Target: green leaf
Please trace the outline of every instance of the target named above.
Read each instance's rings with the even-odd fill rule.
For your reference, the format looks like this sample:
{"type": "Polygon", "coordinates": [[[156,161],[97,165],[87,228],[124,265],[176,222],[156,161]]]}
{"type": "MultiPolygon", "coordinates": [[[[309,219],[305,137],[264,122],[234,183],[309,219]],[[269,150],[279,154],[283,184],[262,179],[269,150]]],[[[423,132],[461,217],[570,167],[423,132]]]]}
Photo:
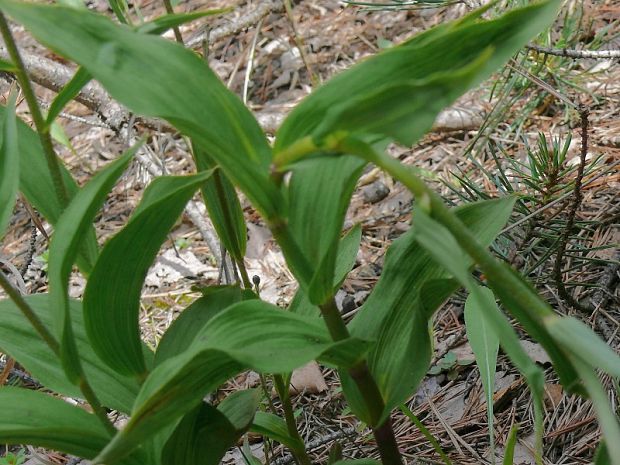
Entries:
{"type": "Polygon", "coordinates": [[[504,454],[503,465],[514,465],[514,453],[515,447],[517,440],[517,435],[520,424],[516,423],[511,427],[505,447],[504,454]]]}
{"type": "Polygon", "coordinates": [[[361,241],[362,229],[360,224],[357,224],[350,229],[340,241],[334,267],[334,281],[333,290],[339,289],[349,273],[352,269],[356,262],[361,241]]]}
{"type": "Polygon", "coordinates": [[[350,366],[361,360],[368,348],[368,344],[352,338],[335,344],[320,320],[298,316],[258,300],[250,300],[233,305],[210,320],[195,338],[191,346],[182,353],[163,362],[154,369],[145,381],[134,407],[130,421],[96,460],[103,463],[112,462],[125,455],[154,433],[194,408],[206,394],[231,377],[247,369],[271,373],[287,373],[313,359],[350,366]]]}
{"type": "Polygon", "coordinates": [[[560,317],[553,315],[544,319],[545,326],[551,335],[561,344],[565,351],[570,353],[592,367],[598,368],[616,378],[620,378],[620,358],[616,352],[607,344],[602,340],[586,325],[578,319],[571,317],[560,317]]]}
{"type": "Polygon", "coordinates": [[[164,15],[140,25],[136,27],[136,31],[145,34],[149,34],[160,35],[173,28],[204,17],[227,13],[233,10],[233,8],[221,8],[211,10],[188,13],[177,13],[164,15]]]}
{"type": "Polygon", "coordinates": [[[147,188],[140,203],[124,228],[106,243],[88,281],[84,295],[84,310],[86,327],[94,349],[103,360],[120,373],[127,374],[144,375],[147,369],[140,340],[138,317],[141,291],[146,274],[167,235],[193,194],[210,177],[210,171],[192,176],[161,177],[154,180],[147,188]]]}
{"type": "MultiPolygon", "coordinates": [[[[223,245],[233,258],[238,262],[242,262],[245,255],[247,242],[247,229],[241,205],[235,189],[231,182],[221,170],[214,170],[213,175],[204,185],[201,190],[210,218],[223,245]]],[[[200,171],[214,169],[219,165],[203,150],[199,147],[194,147],[193,151],[197,167],[200,171]]]]}
{"type": "Polygon", "coordinates": [[[468,259],[454,238],[446,228],[434,220],[422,209],[417,209],[414,218],[414,231],[418,241],[433,257],[441,266],[450,271],[459,282],[468,289],[489,324],[499,339],[501,346],[516,366],[526,378],[534,399],[535,417],[536,451],[539,458],[542,454],[544,376],[543,372],[530,358],[525,352],[513,328],[496,306],[495,301],[484,294],[483,288],[477,285],[470,273],[468,259]]]}
{"type": "Polygon", "coordinates": [[[1,0],[0,5],[4,11],[29,29],[36,38],[58,53],[82,65],[107,89],[111,96],[138,114],[166,119],[207,152],[218,163],[229,179],[242,190],[267,220],[273,220],[285,205],[280,192],[270,178],[271,149],[260,127],[250,112],[235,95],[228,90],[203,60],[193,52],[160,37],[143,34],[114,23],[101,15],[62,7],[37,4],[16,3],[9,0],[1,0]]]}
{"type": "Polygon", "coordinates": [[[154,361],[154,367],[172,357],[180,354],[190,346],[196,336],[213,317],[231,305],[241,301],[256,298],[255,294],[248,290],[243,290],[236,286],[219,286],[217,287],[210,287],[203,291],[203,295],[186,308],[167,330],[158,345],[154,361]]]}
{"type": "MultiPolygon", "coordinates": [[[[59,399],[40,392],[5,386],[0,391],[0,407],[3,413],[0,419],[0,442],[4,444],[27,444],[56,450],[88,459],[94,458],[110,439],[110,435],[95,416],[78,407],[59,399]]],[[[125,460],[124,463],[140,464],[139,460],[125,460]]]]}
{"type": "Polygon", "coordinates": [[[299,283],[306,289],[310,301],[315,304],[320,304],[333,295],[334,270],[338,246],[344,218],[351,196],[365,163],[355,157],[344,156],[340,157],[311,159],[300,162],[294,166],[288,188],[289,204],[289,226],[293,240],[297,242],[302,252],[310,263],[317,264],[311,283],[299,283]]]}
{"type": "Polygon", "coordinates": [[[59,219],[50,246],[48,271],[49,275],[50,297],[54,314],[54,329],[60,344],[60,352],[63,365],[69,379],[77,383],[82,370],[74,338],[69,305],[68,285],[73,263],[78,255],[79,249],[97,213],[105,200],[107,195],[126,168],[139,146],[134,146],[128,152],[95,175],[73,198],[59,219]]]}
{"type": "Polygon", "coordinates": [[[445,465],[452,465],[451,461],[442,448],[437,439],[433,435],[424,425],[418,418],[409,408],[406,404],[401,404],[399,408],[402,413],[409,418],[420,431],[431,445],[432,445],[435,451],[441,458],[445,465]]]}
{"type": "Polygon", "coordinates": [[[304,451],[304,444],[297,438],[292,437],[289,433],[287,426],[284,420],[278,416],[271,413],[261,412],[257,412],[250,429],[253,432],[269,438],[278,442],[288,447],[292,452],[304,451]]]}
{"type": "MultiPolygon", "coordinates": [[[[52,177],[47,167],[47,163],[37,133],[20,119],[17,119],[17,135],[19,147],[19,188],[30,204],[42,214],[51,224],[55,225],[63,209],[63,205],[57,196],[52,177]]],[[[78,265],[82,271],[88,273],[95,261],[98,253],[97,243],[94,228],[91,228],[86,239],[86,244],[81,250],[78,260],[78,265]]],[[[65,167],[61,163],[61,173],[70,198],[77,192],[78,186],[65,167]]],[[[6,107],[0,106],[0,124],[4,132],[4,121],[6,117],[6,107]]]]}
{"type": "Polygon", "coordinates": [[[10,96],[7,108],[5,112],[2,127],[0,147],[0,240],[4,237],[5,230],[10,221],[15,203],[17,193],[19,184],[19,156],[18,139],[16,123],[15,105],[17,96],[17,92],[12,92],[10,96]]]}
{"type": "Polygon", "coordinates": [[[494,385],[497,359],[499,348],[499,339],[486,317],[482,309],[483,305],[490,307],[496,304],[493,292],[487,288],[481,288],[479,293],[470,295],[466,301],[464,311],[467,336],[477,362],[487,403],[487,418],[489,433],[491,454],[493,458],[495,451],[495,434],[493,426],[493,403],[494,385]],[[478,298],[483,298],[487,301],[483,304],[477,301],[478,298]]]}
{"type": "MultiPolygon", "coordinates": [[[[332,291],[335,293],[341,286],[346,277],[351,270],[355,263],[361,240],[361,227],[359,224],[354,227],[341,239],[336,260],[334,274],[334,285],[332,291]]],[[[306,316],[321,317],[320,309],[315,305],[311,303],[304,290],[300,288],[296,293],[292,301],[289,306],[289,311],[306,316]]]]}
{"type": "MultiPolygon", "coordinates": [[[[458,73],[480,58],[486,49],[491,51],[483,66],[458,88],[458,81],[450,84],[453,92],[444,104],[485,79],[555,18],[559,1],[553,0],[537,3],[511,12],[495,20],[480,22],[474,21],[483,11],[477,11],[463,20],[441,26],[416,36],[400,45],[384,51],[340,74],[306,98],[286,119],[277,134],[276,153],[304,136],[322,134],[345,128],[361,134],[386,130],[393,132],[390,126],[380,128],[382,118],[392,115],[392,109],[384,106],[385,101],[379,98],[379,94],[393,97],[394,111],[403,109],[411,96],[410,83],[431,77],[440,71],[446,77],[453,72],[456,78],[458,73]],[[339,119],[337,115],[356,116],[356,107],[360,103],[363,110],[355,120],[362,125],[350,128],[347,119],[339,119]],[[398,102],[398,95],[402,96],[402,102],[398,102]]],[[[404,112],[392,120],[402,128],[409,126],[415,133],[409,134],[403,131],[388,136],[401,138],[409,144],[423,133],[421,128],[413,127],[415,120],[423,121],[423,126],[436,115],[437,107],[432,104],[422,116],[417,112],[404,112]]]]}
{"type": "Polygon", "coordinates": [[[11,73],[15,72],[17,68],[15,66],[12,62],[1,59],[0,60],[0,71],[3,71],[11,73]]]}
{"type": "Polygon", "coordinates": [[[82,67],[80,67],[72,78],[63,88],[52,102],[49,108],[46,120],[46,125],[49,127],[64,108],[81,90],[91,79],[90,74],[82,67]]]}
{"type": "MultiPolygon", "coordinates": [[[[428,321],[441,304],[459,287],[445,269],[434,261],[432,257],[416,240],[415,231],[411,229],[392,243],[387,252],[382,276],[371,294],[348,326],[353,336],[368,340],[376,340],[380,338],[385,342],[376,345],[370,356],[370,369],[374,376],[383,379],[378,385],[386,402],[385,416],[414,392],[430,364],[432,340],[428,328],[428,321]],[[397,359],[401,365],[394,365],[397,359]]],[[[515,199],[510,197],[474,203],[454,209],[455,215],[467,225],[483,244],[490,244],[509,218],[515,199]]],[[[347,373],[341,372],[343,388],[352,409],[361,418],[369,420],[361,395],[347,373]]],[[[471,259],[463,257],[468,267],[473,264],[471,259]]]]}
{"type": "Polygon", "coordinates": [[[620,465],[620,428],[617,415],[609,402],[608,394],[602,385],[595,371],[591,368],[590,364],[575,357],[573,361],[587,391],[597,416],[600,427],[604,437],[608,456],[612,465],[620,465]]]}
{"type": "Polygon", "coordinates": [[[218,465],[228,449],[234,446],[238,440],[248,429],[252,423],[261,398],[260,390],[246,390],[233,393],[221,402],[216,408],[204,402],[183,418],[167,442],[162,454],[162,465],[218,465]]]}
{"type": "MultiPolygon", "coordinates": [[[[20,363],[37,380],[46,387],[63,395],[78,398],[82,397],[80,390],[67,378],[60,361],[49,349],[18,308],[11,300],[0,300],[0,313],[2,317],[2,325],[0,325],[0,351],[8,354],[20,363]]],[[[73,330],[80,359],[83,369],[97,396],[105,406],[126,413],[130,412],[139,389],[139,384],[135,379],[121,376],[102,362],[94,352],[87,337],[84,325],[81,301],[70,300],[69,305],[73,330]]],[[[49,294],[26,295],[26,300],[46,327],[53,328],[53,318],[52,305],[49,294]]]]}

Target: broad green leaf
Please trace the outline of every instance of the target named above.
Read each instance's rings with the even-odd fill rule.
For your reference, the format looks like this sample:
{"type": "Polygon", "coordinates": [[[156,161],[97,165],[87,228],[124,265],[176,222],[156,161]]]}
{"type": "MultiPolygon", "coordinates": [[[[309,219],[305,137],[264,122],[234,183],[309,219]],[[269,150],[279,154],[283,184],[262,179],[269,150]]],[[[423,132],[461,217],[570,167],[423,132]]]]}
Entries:
{"type": "MultiPolygon", "coordinates": [[[[30,204],[44,216],[50,224],[55,225],[63,209],[63,205],[57,196],[52,178],[48,169],[46,160],[37,133],[20,119],[17,119],[17,135],[19,147],[19,188],[30,204]]],[[[78,265],[82,271],[88,273],[95,261],[98,253],[97,243],[94,228],[90,228],[86,242],[78,259],[78,265]]],[[[78,191],[77,185],[65,167],[61,163],[61,173],[70,198],[78,191]]],[[[0,123],[4,132],[4,121],[6,117],[6,107],[0,105],[0,123]]]]}
{"type": "Polygon", "coordinates": [[[147,370],[140,338],[138,319],[140,296],[146,274],[167,235],[193,194],[210,176],[210,171],[192,176],[164,177],[155,179],[147,188],[140,203],[124,228],[106,243],[88,281],[84,295],[84,312],[86,327],[94,349],[103,360],[120,373],[126,374],[144,375],[147,370]]]}
{"type": "MultiPolygon", "coordinates": [[[[27,444],[56,450],[88,459],[94,458],[110,439],[110,435],[95,416],[78,407],[59,399],[40,392],[6,386],[0,389],[0,408],[2,412],[0,419],[0,442],[4,444],[12,444],[16,445],[27,444]]],[[[138,464],[143,463],[143,457],[137,456],[121,462],[125,464],[138,464]]]]}
{"type": "Polygon", "coordinates": [[[362,229],[360,224],[357,224],[347,232],[344,237],[340,240],[334,268],[334,289],[339,289],[349,273],[352,269],[356,262],[361,241],[362,229]]]}
{"type": "MultiPolygon", "coordinates": [[[[331,133],[342,131],[363,136],[367,135],[385,137],[407,146],[411,145],[430,129],[438,113],[453,102],[467,89],[474,86],[479,75],[492,55],[492,48],[483,49],[470,63],[460,69],[434,73],[427,77],[417,80],[409,79],[403,82],[389,82],[376,89],[354,97],[333,107],[328,112],[325,118],[312,134],[313,138],[320,141],[331,133]]],[[[407,59],[408,50],[404,50],[402,60],[407,59]]]]}
{"type": "Polygon", "coordinates": [[[220,286],[207,288],[202,296],[185,309],[167,330],[158,345],[154,361],[155,367],[172,356],[180,354],[190,346],[195,337],[212,318],[231,305],[241,301],[256,298],[255,294],[248,290],[243,290],[236,286],[220,286]]]}
{"type": "Polygon", "coordinates": [[[112,462],[125,455],[154,433],[182,416],[198,405],[204,396],[229,378],[247,369],[271,373],[288,373],[314,359],[349,367],[361,360],[368,348],[368,344],[358,339],[350,339],[334,344],[321,320],[299,316],[258,300],[250,300],[233,305],[210,320],[195,338],[191,346],[182,353],[163,362],[155,368],[144,382],[129,422],[97,459],[102,463],[112,462]]]}
{"type": "MultiPolygon", "coordinates": [[[[554,0],[541,2],[510,12],[494,21],[474,21],[481,11],[475,12],[464,20],[445,25],[416,36],[400,45],[381,52],[337,76],[306,98],[287,118],[278,132],[276,146],[276,153],[304,136],[328,132],[347,127],[347,119],[339,119],[338,115],[356,116],[356,105],[362,104],[362,118],[355,118],[360,122],[374,126],[373,132],[377,131],[377,123],[381,126],[381,119],[391,113],[378,93],[393,97],[394,103],[402,103],[393,108],[399,111],[410,96],[407,83],[428,78],[439,72],[456,74],[475,61],[488,49],[491,53],[477,72],[458,89],[458,83],[451,83],[452,92],[446,103],[485,79],[555,18],[559,1],[554,0]],[[402,95],[402,102],[398,102],[398,95],[402,95]],[[376,108],[374,121],[371,115],[376,108]]],[[[415,120],[422,121],[424,126],[436,115],[437,108],[433,105],[422,115],[404,111],[394,120],[401,128],[407,126],[412,128],[414,133],[399,132],[390,135],[392,126],[386,126],[388,136],[397,137],[410,144],[422,133],[413,126],[415,120]]],[[[363,125],[352,129],[358,133],[366,134],[368,128],[363,125]]]]}
{"type": "Polygon", "coordinates": [[[488,321],[482,308],[484,306],[490,307],[496,305],[493,292],[487,288],[481,288],[479,292],[469,296],[465,303],[464,312],[467,336],[477,362],[487,403],[487,421],[489,430],[490,446],[492,457],[495,453],[495,434],[493,426],[493,397],[497,358],[499,349],[499,338],[488,321]],[[478,297],[487,300],[484,304],[477,301],[478,297]]]}
{"type": "Polygon", "coordinates": [[[138,114],[166,119],[207,152],[219,165],[226,174],[247,196],[268,221],[274,220],[285,204],[277,187],[270,179],[271,149],[260,127],[250,112],[235,95],[228,90],[203,60],[193,52],[160,37],[143,34],[114,23],[101,15],[62,7],[37,4],[16,3],[9,0],[0,0],[0,8],[24,25],[40,41],[58,53],[82,65],[107,89],[111,96],[138,114]]]}
{"type": "Polygon", "coordinates": [[[460,283],[467,288],[492,329],[500,341],[501,346],[516,366],[526,378],[534,399],[537,461],[540,461],[542,454],[544,376],[542,371],[530,358],[525,352],[513,328],[498,308],[494,300],[489,298],[475,281],[470,273],[467,259],[463,259],[464,253],[454,238],[444,226],[434,220],[421,208],[415,211],[413,230],[419,243],[427,250],[440,265],[453,274],[460,283]]]}
{"type": "Polygon", "coordinates": [[[111,189],[127,167],[138,147],[136,146],[98,173],[76,194],[59,219],[50,246],[48,268],[51,304],[54,314],[54,327],[55,333],[60,343],[60,352],[63,366],[69,379],[76,383],[81,375],[82,370],[74,339],[69,304],[68,286],[73,264],[89,228],[111,189]]]}
{"type": "Polygon", "coordinates": [[[87,8],[83,0],[56,0],[56,3],[70,7],[86,9],[87,8]]]}
{"type": "Polygon", "coordinates": [[[9,98],[8,106],[4,114],[4,120],[2,126],[0,149],[0,240],[4,237],[5,230],[10,221],[15,203],[19,185],[19,154],[15,107],[17,93],[13,92],[9,98]]]}
{"type": "Polygon", "coordinates": [[[206,152],[199,147],[194,147],[193,151],[197,167],[201,171],[214,169],[213,175],[204,185],[201,190],[210,218],[223,245],[233,258],[238,262],[242,262],[245,255],[247,242],[247,229],[241,205],[235,189],[231,182],[221,170],[215,169],[218,165],[206,152]]]}
{"type": "MultiPolygon", "coordinates": [[[[416,231],[412,228],[394,242],[387,251],[383,272],[379,281],[371,294],[349,326],[352,335],[368,339],[376,339],[383,320],[388,313],[406,305],[410,299],[410,295],[414,296],[430,283],[437,290],[442,286],[434,284],[438,281],[446,281],[449,285],[442,295],[423,297],[425,307],[434,302],[433,311],[459,288],[454,282],[450,273],[440,266],[416,239],[416,231]]],[[[511,214],[515,201],[515,197],[504,197],[499,199],[476,202],[455,208],[453,212],[476,236],[483,245],[489,246],[502,228],[503,228],[511,214]]],[[[473,265],[473,261],[462,254],[468,268],[473,265]]]]}
{"type": "MultiPolygon", "coordinates": [[[[410,230],[393,242],[387,252],[382,276],[368,299],[348,326],[352,335],[368,340],[383,339],[384,343],[378,343],[370,354],[369,366],[374,376],[380,378],[379,387],[386,402],[384,417],[396,406],[405,401],[415,390],[428,369],[432,350],[432,342],[427,322],[439,307],[459,286],[445,269],[434,261],[432,256],[417,242],[414,229],[410,230]],[[397,359],[400,365],[395,365],[397,359]]],[[[478,202],[455,208],[454,212],[485,245],[490,244],[509,218],[515,199],[510,197],[500,199],[478,202]]],[[[355,414],[369,420],[368,413],[358,390],[348,374],[341,372],[344,392],[355,414]]],[[[471,259],[464,257],[467,268],[474,263],[471,259]]]]}
{"type": "MultiPolygon", "coordinates": [[[[461,220],[447,209],[441,197],[426,187],[422,180],[415,175],[408,167],[386,154],[375,151],[373,147],[357,139],[346,137],[332,141],[336,147],[347,153],[354,153],[368,161],[376,164],[402,183],[417,197],[422,210],[427,209],[432,211],[434,217],[440,218],[442,239],[451,240],[451,245],[456,246],[453,250],[454,257],[449,257],[447,251],[439,249],[446,264],[451,266],[459,262],[465,251],[476,261],[486,276],[490,286],[505,306],[519,321],[531,336],[540,342],[553,360],[555,369],[564,387],[572,392],[580,392],[579,380],[572,363],[544,327],[543,319],[553,314],[553,310],[540,298],[533,286],[506,264],[497,260],[480,242],[479,238],[463,224],[461,220]],[[454,232],[455,236],[451,235],[450,231],[454,232]]],[[[435,244],[440,238],[434,238],[429,244],[435,244]]],[[[463,274],[456,279],[463,279],[463,274]]]]}
{"type": "Polygon", "coordinates": [[[317,265],[311,283],[299,283],[306,290],[311,303],[320,304],[333,295],[334,270],[339,241],[345,214],[353,191],[365,163],[356,157],[342,156],[338,157],[311,159],[300,162],[293,167],[292,174],[288,187],[289,209],[289,226],[292,238],[296,241],[309,262],[317,265]]]}
{"type": "MultiPolygon", "coordinates": [[[[13,302],[6,299],[0,302],[0,313],[2,320],[0,327],[0,351],[8,354],[16,360],[37,380],[46,387],[63,395],[78,398],[82,397],[80,390],[67,378],[60,361],[50,350],[13,302]]],[[[75,340],[83,369],[97,396],[105,406],[126,413],[130,412],[139,389],[139,384],[135,379],[120,375],[103,363],[93,351],[85,331],[81,303],[71,299],[69,306],[75,340]]],[[[37,294],[25,297],[28,303],[46,327],[53,328],[53,318],[52,305],[49,294],[37,294]]]]}
{"type": "Polygon", "coordinates": [[[48,110],[46,121],[46,125],[49,127],[64,108],[72,99],[76,97],[83,87],[91,80],[91,76],[84,68],[80,67],[72,78],[63,88],[52,102],[48,110]]]}
{"type": "Polygon", "coordinates": [[[598,368],[616,378],[620,378],[620,358],[616,352],[607,344],[596,335],[587,325],[575,318],[571,317],[559,317],[554,315],[544,319],[545,326],[549,332],[563,347],[565,351],[570,353],[592,367],[598,368]]]}
{"type": "MultiPolygon", "coordinates": [[[[341,286],[343,282],[355,263],[361,240],[361,227],[359,224],[354,227],[341,239],[335,264],[333,293],[335,293],[341,286]]],[[[298,290],[289,306],[290,311],[304,316],[321,317],[320,309],[315,305],[311,303],[303,289],[298,290]]]]}
{"type": "Polygon", "coordinates": [[[285,421],[280,417],[271,413],[263,412],[257,412],[250,429],[253,432],[269,438],[278,442],[288,447],[292,452],[304,451],[304,444],[290,435],[285,421]]]}
{"type": "Polygon", "coordinates": [[[162,454],[162,465],[218,465],[228,449],[234,446],[242,435],[251,425],[261,398],[260,390],[246,390],[233,393],[221,402],[216,408],[206,403],[202,403],[183,418],[167,442],[162,454]]]}
{"type": "Polygon", "coordinates": [[[232,11],[232,8],[223,8],[219,9],[214,9],[205,11],[201,11],[189,13],[179,13],[163,15],[151,21],[149,21],[136,27],[136,31],[142,33],[160,35],[173,28],[204,17],[226,13],[232,11]]]}

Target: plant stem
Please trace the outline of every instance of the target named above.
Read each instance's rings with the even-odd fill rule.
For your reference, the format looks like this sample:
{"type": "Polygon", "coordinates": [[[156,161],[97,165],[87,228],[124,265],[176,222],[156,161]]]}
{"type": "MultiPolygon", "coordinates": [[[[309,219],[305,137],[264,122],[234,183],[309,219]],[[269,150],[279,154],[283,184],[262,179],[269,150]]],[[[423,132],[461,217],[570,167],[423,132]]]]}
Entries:
{"type": "Polygon", "coordinates": [[[311,465],[311,461],[305,449],[305,444],[298,431],[289,392],[285,382],[283,376],[278,374],[274,374],[274,381],[276,389],[281,400],[287,427],[289,435],[301,444],[301,448],[297,450],[292,450],[293,455],[299,465],[311,465]]]}
{"type": "Polygon", "coordinates": [[[105,409],[99,401],[91,386],[86,379],[82,372],[79,382],[79,387],[86,400],[90,405],[94,413],[98,418],[106,429],[111,435],[115,435],[118,432],[108,417],[105,409]]]}
{"type": "MultiPolygon", "coordinates": [[[[182,45],[184,44],[183,39],[178,26],[173,26],[173,30],[175,37],[176,41],[182,45]]],[[[163,0],[164,5],[167,13],[170,14],[174,14],[174,10],[170,1],[171,0],[163,0]]]]}
{"type": "MultiPolygon", "coordinates": [[[[383,465],[399,465],[403,463],[394,434],[390,416],[380,424],[378,424],[385,408],[384,400],[366,362],[362,361],[347,371],[356,384],[369,410],[373,432],[382,461],[383,465]]],[[[331,298],[320,306],[321,311],[331,336],[336,341],[343,340],[351,337],[333,298],[331,298]]]]}
{"type": "Polygon", "coordinates": [[[18,290],[14,288],[4,273],[0,270],[0,285],[4,290],[10,299],[15,303],[22,313],[28,320],[32,326],[42,339],[48,346],[53,353],[58,356],[60,352],[60,348],[58,342],[45,326],[18,290]]]}
{"type": "Polygon", "coordinates": [[[4,14],[0,11],[0,32],[4,40],[7,50],[16,69],[15,74],[19,83],[30,111],[36,130],[38,134],[53,182],[57,197],[64,208],[68,201],[68,196],[65,185],[63,181],[59,160],[54,150],[48,126],[46,125],[40,109],[32,86],[29,79],[24,65],[4,14]]]}
{"type": "MultiPolygon", "coordinates": [[[[17,306],[28,320],[38,334],[56,356],[60,358],[60,345],[56,339],[45,326],[18,290],[16,290],[6,277],[4,273],[0,271],[0,285],[9,297],[17,306]]],[[[115,434],[117,430],[110,421],[106,414],[105,410],[100,403],[90,385],[87,381],[83,373],[80,373],[79,383],[79,387],[85,399],[91,406],[95,414],[100,420],[104,426],[111,434],[115,434]]]]}

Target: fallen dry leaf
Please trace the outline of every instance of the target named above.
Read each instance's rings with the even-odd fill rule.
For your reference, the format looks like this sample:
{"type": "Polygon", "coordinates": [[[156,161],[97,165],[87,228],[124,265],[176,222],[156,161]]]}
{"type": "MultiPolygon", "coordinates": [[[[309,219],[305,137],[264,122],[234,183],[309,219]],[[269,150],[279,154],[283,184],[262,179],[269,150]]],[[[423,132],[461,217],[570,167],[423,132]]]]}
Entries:
{"type": "Polygon", "coordinates": [[[322,392],[327,391],[328,387],[318,365],[314,360],[306,365],[294,371],[292,375],[289,390],[292,395],[307,393],[316,394],[322,392]]]}

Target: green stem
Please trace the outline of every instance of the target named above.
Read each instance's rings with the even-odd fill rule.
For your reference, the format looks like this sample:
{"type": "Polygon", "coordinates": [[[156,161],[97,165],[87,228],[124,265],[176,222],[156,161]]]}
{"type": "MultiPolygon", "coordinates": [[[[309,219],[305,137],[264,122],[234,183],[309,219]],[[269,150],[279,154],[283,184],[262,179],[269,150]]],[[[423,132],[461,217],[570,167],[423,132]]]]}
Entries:
{"type": "Polygon", "coordinates": [[[109,433],[113,436],[118,432],[108,417],[105,409],[102,405],[83,374],[82,373],[79,383],[79,387],[86,400],[90,405],[94,413],[109,433]]]}
{"type": "Polygon", "coordinates": [[[45,326],[18,290],[14,288],[4,273],[0,271],[0,285],[4,290],[8,296],[17,306],[44,342],[45,342],[55,355],[59,356],[60,352],[60,347],[58,342],[45,326]]]}
{"type": "MultiPolygon", "coordinates": [[[[399,465],[403,464],[393,430],[390,416],[379,425],[385,407],[385,403],[378,387],[369,369],[366,361],[362,361],[347,371],[356,384],[363,398],[370,415],[372,429],[382,461],[383,465],[399,465]]],[[[336,341],[347,339],[350,335],[337,307],[333,297],[320,307],[325,323],[332,338],[336,341]]]]}
{"type": "MultiPolygon", "coordinates": [[[[182,45],[184,45],[183,39],[178,26],[173,26],[173,30],[175,37],[176,41],[182,45]]],[[[170,14],[174,14],[174,10],[170,1],[171,0],[163,0],[164,5],[167,13],[170,14]]]]}
{"type": "MultiPolygon", "coordinates": [[[[8,296],[16,305],[42,339],[56,356],[60,358],[60,345],[56,339],[45,326],[18,290],[16,290],[6,277],[4,273],[0,271],[0,285],[4,290],[8,296]]],[[[80,374],[79,383],[79,387],[85,399],[91,406],[95,414],[100,420],[104,426],[111,434],[115,434],[117,430],[110,421],[104,409],[83,374],[80,374]]]]}
{"type": "Polygon", "coordinates": [[[63,181],[59,160],[54,150],[48,126],[46,125],[29,78],[4,14],[0,12],[0,32],[4,40],[9,55],[16,69],[14,72],[19,83],[28,106],[37,132],[40,140],[58,199],[63,207],[68,203],[68,196],[66,187],[63,181]]]}
{"type": "Polygon", "coordinates": [[[296,421],[294,416],[294,412],[289,393],[286,384],[282,375],[274,374],[274,379],[275,387],[281,400],[287,427],[289,435],[297,441],[301,446],[301,448],[297,450],[292,450],[293,456],[300,465],[311,465],[311,461],[305,449],[304,442],[297,429],[296,421]]]}

